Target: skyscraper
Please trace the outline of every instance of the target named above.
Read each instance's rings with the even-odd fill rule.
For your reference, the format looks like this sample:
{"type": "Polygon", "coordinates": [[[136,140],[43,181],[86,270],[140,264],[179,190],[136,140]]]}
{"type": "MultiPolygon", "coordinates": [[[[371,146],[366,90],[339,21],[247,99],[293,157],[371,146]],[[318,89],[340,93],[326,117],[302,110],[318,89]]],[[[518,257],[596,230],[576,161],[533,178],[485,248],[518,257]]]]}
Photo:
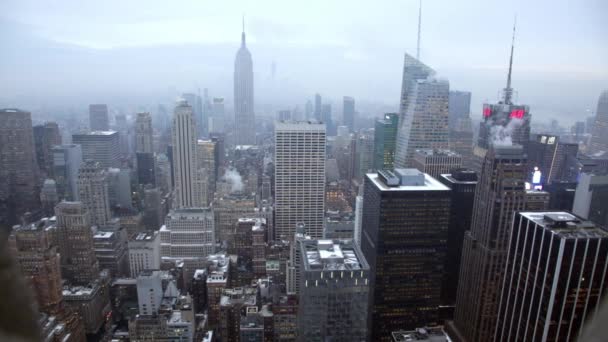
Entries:
{"type": "Polygon", "coordinates": [[[474,171],[465,169],[457,169],[441,175],[437,179],[451,189],[451,197],[450,218],[448,230],[447,247],[447,256],[445,262],[445,276],[443,280],[442,293],[442,301],[443,305],[451,306],[455,305],[460,269],[463,241],[465,233],[471,226],[475,189],[477,185],[477,175],[474,171]]]}
{"type": "Polygon", "coordinates": [[[577,185],[572,209],[573,213],[581,217],[604,227],[608,227],[608,196],[608,174],[603,175],[587,173],[581,173],[577,185]]]}
{"type": "Polygon", "coordinates": [[[376,121],[374,135],[374,169],[378,170],[385,169],[393,169],[394,165],[397,135],[399,119],[399,115],[395,113],[386,113],[383,118],[376,121]]]}
{"type": "Polygon", "coordinates": [[[90,104],[89,107],[89,120],[90,124],[89,125],[90,131],[109,131],[109,120],[108,109],[106,104],[90,104]]]}
{"type": "Polygon", "coordinates": [[[343,341],[368,341],[368,302],[370,290],[369,278],[370,269],[359,247],[350,240],[302,240],[297,247],[300,254],[300,282],[298,316],[298,341],[338,340],[343,341]]]}
{"type": "Polygon", "coordinates": [[[210,119],[209,132],[216,133],[225,133],[225,119],[224,102],[224,98],[213,98],[213,109],[212,116],[210,119]]]}
{"type": "Polygon", "coordinates": [[[173,152],[173,161],[175,192],[175,203],[177,208],[202,207],[201,198],[197,197],[197,192],[195,191],[196,171],[197,164],[196,159],[197,131],[195,121],[193,117],[192,107],[185,101],[179,101],[175,109],[172,130],[173,152]]]}
{"type": "Polygon", "coordinates": [[[54,178],[56,182],[59,197],[62,199],[72,201],[77,201],[79,197],[78,190],[78,175],[79,169],[82,163],[82,153],[81,146],[76,144],[69,144],[67,145],[61,145],[53,147],[52,151],[53,171],[54,178]]]}
{"type": "Polygon", "coordinates": [[[153,144],[153,137],[152,120],[149,112],[142,112],[137,114],[135,125],[136,140],[135,142],[136,148],[136,152],[141,153],[154,153],[153,144]]]}
{"type": "Polygon", "coordinates": [[[393,172],[388,170],[367,174],[364,183],[363,210],[361,248],[370,267],[370,285],[373,290],[373,297],[370,301],[370,310],[373,341],[391,341],[390,332],[402,329],[412,329],[439,321],[438,309],[441,303],[440,298],[444,264],[446,254],[450,208],[450,189],[430,176],[414,169],[397,169],[393,172]]]}
{"type": "Polygon", "coordinates": [[[462,165],[462,157],[458,154],[452,151],[445,149],[420,149],[415,151],[414,158],[412,162],[412,166],[420,171],[428,174],[437,179],[439,178],[441,174],[445,174],[450,172],[454,169],[460,168],[462,165]]]}
{"type": "Polygon", "coordinates": [[[488,341],[492,339],[497,320],[498,306],[502,276],[505,263],[513,215],[518,211],[524,210],[526,192],[525,187],[526,159],[522,146],[494,146],[486,155],[475,193],[471,230],[465,233],[458,287],[453,331],[468,341],[488,341]]]}
{"type": "Polygon", "coordinates": [[[450,129],[450,150],[451,150],[461,155],[463,167],[470,168],[473,166],[473,134],[474,136],[472,121],[469,115],[467,115],[458,119],[455,124],[455,127],[450,129]]]}
{"type": "Polygon", "coordinates": [[[399,119],[399,124],[395,157],[395,168],[412,167],[412,161],[416,149],[427,148],[449,148],[448,112],[449,82],[432,78],[434,71],[418,60],[405,53],[399,119]]]}
{"type": "Polygon", "coordinates": [[[115,131],[93,131],[88,133],[74,134],[72,136],[72,143],[81,145],[82,153],[82,157],[84,161],[88,160],[92,160],[100,163],[102,167],[106,168],[113,167],[121,167],[120,156],[120,150],[119,133],[115,131]]]}
{"type": "Polygon", "coordinates": [[[322,121],[322,99],[321,95],[317,93],[316,95],[315,93],[314,110],[314,119],[318,121],[322,121]]]}
{"type": "Polygon", "coordinates": [[[90,216],[85,207],[81,202],[64,202],[58,204],[55,209],[55,214],[57,218],[57,236],[59,251],[61,258],[62,276],[69,281],[76,284],[86,285],[98,278],[99,268],[97,259],[94,251],[93,232],[91,228],[90,216]]]}
{"type": "Polygon", "coordinates": [[[35,154],[31,115],[30,113],[16,109],[0,109],[0,226],[9,227],[17,222],[20,215],[36,207],[39,200],[36,188],[38,181],[38,174],[35,154]]]}
{"type": "Polygon", "coordinates": [[[567,143],[561,142],[559,136],[540,134],[534,139],[530,141],[528,147],[528,176],[527,180],[536,185],[538,184],[547,185],[553,182],[562,180],[562,171],[565,167],[567,157],[576,157],[578,152],[578,143],[567,143]],[[539,171],[540,179],[534,179],[534,171],[539,171]]]}
{"type": "Polygon", "coordinates": [[[83,163],[79,171],[78,180],[79,200],[87,212],[90,218],[90,224],[102,227],[106,225],[111,218],[110,205],[110,199],[108,187],[107,171],[101,167],[101,163],[88,160],[83,163]]]}
{"type": "Polygon", "coordinates": [[[343,98],[343,113],[342,124],[348,127],[350,132],[354,132],[355,124],[355,100],[353,97],[345,96],[343,98]]]}
{"type": "Polygon", "coordinates": [[[449,91],[449,126],[450,130],[455,129],[458,121],[460,119],[468,117],[470,113],[471,92],[463,91],[449,91]]]}
{"type": "Polygon", "coordinates": [[[507,145],[515,144],[523,146],[524,152],[527,152],[528,143],[530,138],[530,125],[531,117],[528,105],[518,105],[513,103],[513,95],[514,91],[511,85],[515,32],[515,26],[513,29],[513,36],[506,87],[503,90],[503,99],[496,104],[483,104],[483,116],[480,125],[478,141],[478,146],[484,149],[489,149],[491,145],[507,145]]]}
{"type": "Polygon", "coordinates": [[[254,103],[253,64],[251,54],[246,46],[246,41],[244,29],[244,19],[241,46],[236,55],[234,72],[235,132],[235,143],[238,145],[256,145],[254,103]]]}
{"type": "Polygon", "coordinates": [[[325,195],[325,161],[326,133],[324,124],[305,122],[276,122],[275,128],[275,238],[292,240],[298,222],[303,222],[306,226],[307,234],[314,238],[322,238],[323,230],[325,195]]]}
{"type": "Polygon", "coordinates": [[[592,320],[608,289],[605,273],[608,263],[608,250],[604,247],[608,241],[608,232],[567,212],[519,212],[514,217],[504,272],[497,325],[493,341],[572,341],[579,340],[583,325],[592,320]]]}
{"type": "Polygon", "coordinates": [[[42,125],[37,125],[33,127],[33,134],[37,161],[40,171],[47,177],[52,177],[52,155],[51,150],[54,145],[61,145],[61,137],[57,123],[53,122],[47,122],[42,125]]]}
{"type": "Polygon", "coordinates": [[[593,154],[601,152],[608,153],[608,90],[604,90],[600,96],[598,102],[595,120],[593,127],[591,141],[589,151],[593,154]]]}

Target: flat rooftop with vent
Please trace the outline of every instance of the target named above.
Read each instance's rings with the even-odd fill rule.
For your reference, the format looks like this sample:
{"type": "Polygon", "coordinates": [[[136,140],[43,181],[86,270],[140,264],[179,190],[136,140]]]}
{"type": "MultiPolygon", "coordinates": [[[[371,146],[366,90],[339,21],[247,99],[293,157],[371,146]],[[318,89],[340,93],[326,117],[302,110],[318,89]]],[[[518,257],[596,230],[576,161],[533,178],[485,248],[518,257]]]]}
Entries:
{"type": "Polygon", "coordinates": [[[366,270],[369,268],[359,248],[350,240],[301,240],[300,244],[305,270],[310,271],[318,270],[347,271],[366,270]]]}
{"type": "Polygon", "coordinates": [[[604,230],[590,221],[585,220],[573,214],[562,211],[549,211],[545,212],[521,212],[520,214],[524,217],[547,229],[562,238],[569,239],[592,238],[601,238],[608,237],[608,232],[604,230]]]}
{"type": "Polygon", "coordinates": [[[409,169],[380,170],[376,173],[368,173],[367,176],[379,190],[384,191],[450,191],[450,189],[446,186],[431,176],[416,169],[408,168],[409,169]]]}

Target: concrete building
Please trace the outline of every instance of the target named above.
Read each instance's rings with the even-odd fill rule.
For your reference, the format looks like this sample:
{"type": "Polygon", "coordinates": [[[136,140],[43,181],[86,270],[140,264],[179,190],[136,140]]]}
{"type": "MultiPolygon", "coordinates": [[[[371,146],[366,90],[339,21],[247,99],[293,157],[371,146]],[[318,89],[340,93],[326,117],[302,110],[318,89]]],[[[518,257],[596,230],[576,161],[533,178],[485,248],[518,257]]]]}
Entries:
{"type": "Polygon", "coordinates": [[[197,196],[196,187],[196,170],[197,162],[196,158],[197,130],[191,105],[185,101],[181,101],[176,106],[173,119],[172,136],[173,148],[172,150],[174,183],[175,185],[175,208],[189,208],[202,207],[202,199],[197,196]]]}
{"type": "Polygon", "coordinates": [[[605,204],[608,203],[608,174],[601,175],[582,173],[579,178],[579,182],[576,188],[572,212],[577,215],[585,219],[592,221],[598,225],[608,228],[608,206],[605,204]]]}
{"type": "Polygon", "coordinates": [[[107,231],[97,230],[93,236],[94,250],[100,269],[108,270],[111,276],[118,277],[129,275],[129,258],[127,246],[127,236],[125,230],[119,228],[114,231],[107,231]]]}
{"type": "Polygon", "coordinates": [[[108,109],[106,104],[90,104],[89,107],[89,127],[90,131],[105,131],[109,130],[109,120],[108,109]]]}
{"type": "Polygon", "coordinates": [[[395,172],[384,170],[366,175],[364,186],[361,248],[370,267],[370,285],[373,290],[373,296],[370,301],[371,329],[372,341],[390,341],[390,332],[401,329],[410,329],[434,322],[439,322],[438,308],[441,303],[441,287],[444,270],[450,213],[450,189],[430,176],[415,169],[396,169],[395,172]]]}
{"type": "Polygon", "coordinates": [[[53,216],[54,212],[54,208],[56,204],[60,201],[57,189],[56,182],[51,179],[45,179],[45,180],[40,191],[40,201],[43,213],[43,215],[48,216],[53,216]]]}
{"type": "Polygon", "coordinates": [[[307,233],[314,238],[321,238],[323,231],[324,208],[325,200],[325,156],[326,133],[324,124],[308,122],[276,122],[275,127],[275,227],[275,239],[284,239],[291,240],[298,222],[306,223],[307,233]]]}
{"type": "Polygon", "coordinates": [[[57,246],[53,245],[47,229],[49,222],[47,219],[27,225],[15,226],[10,234],[8,245],[11,254],[19,266],[21,273],[34,293],[38,310],[50,314],[56,314],[61,310],[62,294],[60,259],[57,246]]]}
{"type": "Polygon", "coordinates": [[[59,197],[64,200],[73,201],[77,201],[79,198],[78,187],[78,175],[80,167],[83,161],[81,146],[74,144],[64,145],[55,146],[51,149],[53,161],[53,176],[56,183],[59,197]]]}
{"type": "Polygon", "coordinates": [[[100,163],[101,167],[105,168],[121,166],[120,156],[119,133],[115,131],[92,131],[92,132],[76,134],[72,134],[72,143],[80,145],[82,150],[82,157],[83,161],[91,160],[100,163]]]}
{"type": "Polygon", "coordinates": [[[161,264],[160,247],[160,235],[158,231],[152,232],[142,232],[135,235],[133,237],[128,243],[129,266],[131,278],[136,278],[144,270],[151,270],[160,269],[161,264]]]}
{"type": "Polygon", "coordinates": [[[161,262],[166,263],[173,263],[176,261],[180,261],[184,263],[184,279],[192,279],[195,270],[205,266],[205,261],[207,256],[215,252],[215,241],[214,218],[211,210],[204,208],[192,208],[188,209],[177,209],[170,212],[166,217],[165,224],[160,228],[161,250],[161,262]]]}
{"type": "Polygon", "coordinates": [[[33,127],[33,134],[36,157],[38,167],[43,176],[51,178],[53,176],[52,161],[52,156],[51,149],[56,145],[61,145],[61,135],[57,123],[53,122],[47,122],[41,125],[37,125],[33,127]]]}
{"type": "Polygon", "coordinates": [[[108,289],[99,281],[95,281],[87,285],[79,286],[68,286],[64,287],[62,293],[64,300],[66,306],[77,311],[82,319],[84,323],[86,335],[97,334],[106,322],[107,315],[111,314],[111,307],[108,289]]]}
{"type": "Polygon", "coordinates": [[[445,149],[420,149],[415,151],[414,158],[412,162],[412,167],[417,169],[422,172],[426,173],[437,179],[443,174],[449,173],[454,169],[462,168],[462,157],[458,154],[452,151],[445,149]]]}
{"type": "Polygon", "coordinates": [[[218,133],[224,133],[225,129],[226,121],[225,117],[224,98],[213,98],[212,116],[210,119],[209,128],[209,132],[218,133]]]}
{"type": "Polygon", "coordinates": [[[370,292],[370,268],[358,246],[350,240],[302,240],[297,247],[300,255],[300,282],[298,316],[298,341],[309,341],[327,339],[345,341],[368,341],[368,303],[370,292]]]}
{"type": "Polygon", "coordinates": [[[79,171],[78,179],[79,199],[82,204],[90,216],[91,225],[96,225],[102,227],[108,223],[111,217],[109,189],[108,188],[108,176],[107,172],[102,166],[100,162],[96,162],[91,160],[87,160],[82,165],[79,171]]]}
{"type": "Polygon", "coordinates": [[[471,92],[463,91],[457,91],[453,90],[449,92],[449,129],[452,130],[456,129],[459,120],[464,118],[468,118],[470,113],[471,92]]]}
{"type": "Polygon", "coordinates": [[[584,324],[590,321],[605,297],[608,286],[604,272],[608,266],[608,250],[602,247],[608,242],[608,233],[604,230],[588,221],[583,221],[569,212],[519,212],[514,217],[506,259],[504,280],[501,285],[498,318],[494,334],[494,341],[572,341],[579,340],[584,324]]]}
{"type": "Polygon", "coordinates": [[[241,45],[236,55],[234,67],[234,100],[235,122],[235,145],[256,145],[255,127],[253,66],[251,54],[247,48],[245,32],[243,26],[241,45]]]}
{"type": "Polygon", "coordinates": [[[395,158],[395,168],[410,167],[414,156],[415,150],[425,148],[449,148],[448,114],[449,82],[432,78],[435,72],[417,59],[405,53],[402,86],[400,100],[399,125],[397,135],[395,158]]]}
{"type": "Polygon", "coordinates": [[[525,178],[527,162],[522,146],[495,146],[487,153],[476,189],[471,229],[465,233],[454,320],[454,324],[448,326],[449,332],[467,341],[483,341],[492,339],[496,325],[500,291],[503,279],[501,271],[505,266],[512,220],[514,213],[525,210],[526,200],[525,178]]]}
{"type": "Polygon", "coordinates": [[[131,169],[108,168],[107,173],[108,195],[111,208],[129,209],[133,209],[133,203],[131,187],[131,169]]]}
{"type": "Polygon", "coordinates": [[[91,229],[91,224],[90,215],[85,206],[80,202],[67,202],[63,201],[56,206],[55,213],[57,220],[57,240],[61,259],[62,277],[67,280],[75,284],[86,285],[97,279],[99,275],[99,266],[94,249],[93,232],[91,229]]]}
{"type": "Polygon", "coordinates": [[[31,113],[17,109],[0,109],[0,226],[8,228],[17,223],[20,216],[29,211],[37,208],[39,200],[36,188],[39,184],[38,177],[38,169],[36,161],[32,126],[31,113]]]}
{"type": "Polygon", "coordinates": [[[135,124],[135,148],[136,152],[141,153],[154,153],[153,138],[152,120],[150,114],[151,113],[146,112],[137,113],[135,124]]]}
{"type": "Polygon", "coordinates": [[[466,168],[473,168],[473,139],[474,133],[471,119],[468,115],[457,120],[454,128],[450,130],[450,149],[462,156],[462,166],[466,168]]]}

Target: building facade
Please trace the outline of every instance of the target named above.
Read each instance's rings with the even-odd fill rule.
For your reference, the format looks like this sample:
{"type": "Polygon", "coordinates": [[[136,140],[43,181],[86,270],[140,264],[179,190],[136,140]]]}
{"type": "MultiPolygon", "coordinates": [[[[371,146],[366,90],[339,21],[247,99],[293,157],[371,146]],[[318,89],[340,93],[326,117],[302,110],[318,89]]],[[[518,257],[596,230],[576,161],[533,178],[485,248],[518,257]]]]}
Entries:
{"type": "Polygon", "coordinates": [[[420,149],[415,151],[414,158],[412,162],[412,167],[417,169],[422,172],[426,173],[437,179],[443,174],[449,173],[454,169],[460,168],[462,165],[462,157],[458,154],[452,151],[445,149],[420,149]]]}
{"type": "Polygon", "coordinates": [[[396,169],[395,172],[384,170],[366,175],[364,186],[363,205],[363,215],[361,245],[364,255],[370,266],[370,279],[373,295],[370,300],[371,336],[373,341],[390,341],[390,332],[402,329],[410,329],[434,322],[439,322],[438,310],[441,303],[441,287],[447,247],[448,227],[450,215],[450,189],[430,176],[414,169],[396,169]]]}
{"type": "Polygon", "coordinates": [[[88,133],[74,134],[72,136],[72,142],[81,146],[83,161],[91,160],[100,163],[103,168],[116,167],[121,167],[120,155],[119,133],[115,131],[93,131],[88,133]]]}
{"type": "Polygon", "coordinates": [[[236,55],[234,69],[234,80],[235,140],[236,145],[256,145],[254,106],[254,97],[253,64],[251,54],[247,48],[245,32],[243,26],[241,45],[236,55]]]}
{"type": "Polygon", "coordinates": [[[61,199],[72,201],[76,201],[79,199],[78,184],[78,175],[80,167],[82,163],[82,151],[80,145],[72,144],[56,146],[52,147],[53,169],[53,175],[57,185],[58,194],[61,199]]]}
{"type": "Polygon", "coordinates": [[[160,235],[158,231],[152,232],[142,232],[135,235],[132,238],[128,243],[129,267],[131,277],[136,278],[144,270],[151,270],[160,269],[160,263],[161,259],[160,252],[160,235]]]}
{"type": "Polygon", "coordinates": [[[305,122],[276,122],[275,130],[275,238],[291,240],[295,231],[296,223],[302,222],[306,224],[307,234],[314,238],[321,238],[323,233],[324,208],[325,200],[325,163],[326,133],[324,124],[305,122]]]}
{"type": "Polygon", "coordinates": [[[608,89],[602,92],[599,98],[596,112],[595,121],[593,125],[592,134],[589,151],[592,154],[603,152],[608,154],[608,89]]]}
{"type": "Polygon", "coordinates": [[[197,132],[196,126],[191,105],[184,101],[180,101],[176,106],[173,119],[172,136],[173,145],[172,152],[173,171],[175,190],[175,204],[176,208],[193,208],[202,206],[202,199],[197,196],[196,185],[196,167],[197,163],[196,158],[197,132]]]}
{"type": "Polygon", "coordinates": [[[79,199],[90,216],[90,222],[92,225],[105,226],[111,218],[110,201],[108,182],[108,175],[106,170],[102,168],[101,163],[90,160],[86,160],[82,165],[79,171],[78,180],[79,199]]]}
{"type": "Polygon", "coordinates": [[[89,127],[90,131],[105,131],[109,130],[109,120],[108,109],[106,104],[90,104],[89,107],[89,127]]]}
{"type": "Polygon", "coordinates": [[[399,115],[396,113],[386,113],[383,119],[380,119],[375,122],[374,139],[374,160],[373,167],[377,170],[394,168],[397,132],[399,123],[399,115]]]}

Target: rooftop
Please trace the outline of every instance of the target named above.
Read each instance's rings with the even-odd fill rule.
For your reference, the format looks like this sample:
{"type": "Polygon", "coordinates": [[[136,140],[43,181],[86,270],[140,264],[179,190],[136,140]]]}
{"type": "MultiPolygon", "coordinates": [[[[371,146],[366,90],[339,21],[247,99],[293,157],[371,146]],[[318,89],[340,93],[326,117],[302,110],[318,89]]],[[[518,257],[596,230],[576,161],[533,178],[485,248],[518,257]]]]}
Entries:
{"type": "Polygon", "coordinates": [[[360,251],[350,240],[301,240],[302,253],[306,256],[304,262],[306,270],[361,270],[369,268],[360,251]]]}
{"type": "Polygon", "coordinates": [[[441,156],[456,157],[460,157],[461,155],[455,152],[448,149],[417,149],[415,152],[420,155],[427,156],[441,156]]]}
{"type": "Polygon", "coordinates": [[[415,169],[397,169],[396,172],[401,172],[401,178],[413,176],[417,178],[422,177],[418,174],[422,174],[424,178],[424,184],[418,185],[402,185],[390,186],[383,182],[378,173],[368,173],[366,176],[379,190],[384,191],[449,191],[450,189],[431,176],[425,173],[422,173],[415,169]]]}
{"type": "Polygon", "coordinates": [[[325,132],[325,124],[323,123],[312,120],[310,121],[279,121],[275,122],[275,131],[281,130],[286,131],[292,130],[295,131],[321,131],[325,132]]]}
{"type": "Polygon", "coordinates": [[[411,341],[426,342],[451,342],[451,340],[441,327],[434,327],[432,328],[418,328],[414,330],[406,331],[396,331],[391,333],[394,342],[407,342],[411,341]]]}
{"type": "Polygon", "coordinates": [[[75,134],[74,134],[75,136],[80,135],[88,135],[103,136],[107,136],[115,134],[117,134],[117,131],[109,130],[107,131],[93,131],[75,134]]]}
{"type": "Polygon", "coordinates": [[[590,221],[586,221],[570,213],[562,211],[549,211],[545,212],[521,212],[520,214],[524,217],[547,229],[550,229],[552,233],[557,235],[562,238],[568,239],[589,238],[608,238],[608,232],[600,228],[590,221]]]}

